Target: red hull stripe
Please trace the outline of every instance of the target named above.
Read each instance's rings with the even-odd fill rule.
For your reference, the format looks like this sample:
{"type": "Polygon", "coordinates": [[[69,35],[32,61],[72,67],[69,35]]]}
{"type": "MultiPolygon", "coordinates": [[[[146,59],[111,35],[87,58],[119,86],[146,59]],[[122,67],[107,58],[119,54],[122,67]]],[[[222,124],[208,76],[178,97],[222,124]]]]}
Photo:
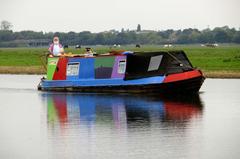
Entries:
{"type": "Polygon", "coordinates": [[[192,70],[194,71],[191,71],[180,73],[167,75],[164,80],[163,83],[166,83],[178,81],[189,79],[197,77],[199,77],[203,76],[201,72],[202,71],[196,70],[192,70]]]}
{"type": "Polygon", "coordinates": [[[165,111],[166,115],[165,115],[167,119],[179,120],[183,120],[190,119],[193,117],[197,116],[201,114],[201,108],[197,107],[197,105],[191,104],[180,102],[170,102],[168,101],[164,103],[165,111]]]}

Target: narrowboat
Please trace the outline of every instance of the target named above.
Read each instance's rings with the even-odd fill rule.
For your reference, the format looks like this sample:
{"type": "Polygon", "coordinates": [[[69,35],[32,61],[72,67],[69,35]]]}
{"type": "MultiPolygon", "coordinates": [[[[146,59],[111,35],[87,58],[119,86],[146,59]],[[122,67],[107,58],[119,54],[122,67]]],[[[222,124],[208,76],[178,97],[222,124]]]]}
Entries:
{"type": "Polygon", "coordinates": [[[105,92],[128,93],[141,93],[145,92],[154,93],[162,93],[166,94],[171,93],[180,94],[197,93],[203,83],[205,78],[201,70],[194,68],[184,52],[185,51],[169,51],[147,52],[116,51],[112,51],[104,54],[90,54],[70,55],[66,54],[58,57],[47,57],[47,76],[42,78],[38,86],[38,89],[44,91],[60,91],[83,92],[105,92]]]}

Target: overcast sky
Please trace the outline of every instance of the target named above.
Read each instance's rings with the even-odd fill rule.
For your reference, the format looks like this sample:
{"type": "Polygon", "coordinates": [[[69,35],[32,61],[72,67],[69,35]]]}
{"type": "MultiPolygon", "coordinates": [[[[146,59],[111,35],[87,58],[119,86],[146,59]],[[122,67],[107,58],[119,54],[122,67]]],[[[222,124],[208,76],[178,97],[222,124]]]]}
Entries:
{"type": "Polygon", "coordinates": [[[121,30],[123,28],[136,29],[137,24],[141,24],[143,30],[144,29],[159,30],[193,28],[203,29],[208,27],[213,28],[217,26],[223,26],[227,25],[238,29],[240,26],[240,0],[69,0],[65,1],[61,0],[0,0],[0,21],[5,20],[9,21],[14,25],[13,31],[29,30],[49,32],[50,31],[54,32],[59,31],[67,32],[72,31],[78,32],[86,30],[94,32],[98,32],[113,29],[121,30]]]}

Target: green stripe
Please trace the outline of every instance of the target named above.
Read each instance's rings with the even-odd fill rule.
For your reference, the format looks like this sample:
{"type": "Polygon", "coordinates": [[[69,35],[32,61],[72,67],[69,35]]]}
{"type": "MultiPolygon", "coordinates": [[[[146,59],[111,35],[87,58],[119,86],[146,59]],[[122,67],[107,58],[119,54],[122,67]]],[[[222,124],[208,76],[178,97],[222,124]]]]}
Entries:
{"type": "Polygon", "coordinates": [[[48,121],[51,123],[53,123],[57,121],[58,119],[58,118],[55,106],[54,105],[53,98],[51,97],[52,98],[48,98],[48,104],[47,102],[48,108],[47,106],[48,110],[48,121]]]}
{"type": "Polygon", "coordinates": [[[102,67],[113,67],[115,59],[115,57],[99,57],[95,58],[95,66],[94,64],[95,68],[102,67]]]}
{"type": "Polygon", "coordinates": [[[53,78],[54,73],[56,69],[59,58],[55,57],[53,58],[48,58],[47,74],[47,79],[50,80],[54,79],[53,78]]]}

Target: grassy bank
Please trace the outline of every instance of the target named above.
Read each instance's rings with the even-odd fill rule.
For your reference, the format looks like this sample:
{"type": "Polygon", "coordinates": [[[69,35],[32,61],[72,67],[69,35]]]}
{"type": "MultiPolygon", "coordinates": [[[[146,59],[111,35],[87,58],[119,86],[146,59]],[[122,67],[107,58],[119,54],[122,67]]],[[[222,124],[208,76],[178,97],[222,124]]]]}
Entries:
{"type": "MultiPolygon", "coordinates": [[[[184,50],[187,54],[193,65],[201,69],[207,77],[230,78],[240,78],[240,45],[231,45],[221,46],[216,48],[212,48],[200,47],[196,45],[187,46],[180,45],[170,49],[180,50],[184,50]]],[[[44,74],[45,72],[44,68],[42,67],[42,63],[40,59],[41,57],[47,50],[46,48],[0,48],[0,73],[35,74],[44,74]]],[[[151,51],[168,50],[161,47],[163,46],[143,46],[141,49],[130,46],[126,46],[117,49],[140,51],[151,51]]],[[[95,46],[94,49],[97,53],[103,53],[111,50],[107,47],[99,46],[95,46]]],[[[84,49],[77,50],[72,48],[64,50],[67,52],[70,52],[78,54],[84,52],[84,49]]],[[[45,59],[42,56],[43,63],[45,59]]]]}

